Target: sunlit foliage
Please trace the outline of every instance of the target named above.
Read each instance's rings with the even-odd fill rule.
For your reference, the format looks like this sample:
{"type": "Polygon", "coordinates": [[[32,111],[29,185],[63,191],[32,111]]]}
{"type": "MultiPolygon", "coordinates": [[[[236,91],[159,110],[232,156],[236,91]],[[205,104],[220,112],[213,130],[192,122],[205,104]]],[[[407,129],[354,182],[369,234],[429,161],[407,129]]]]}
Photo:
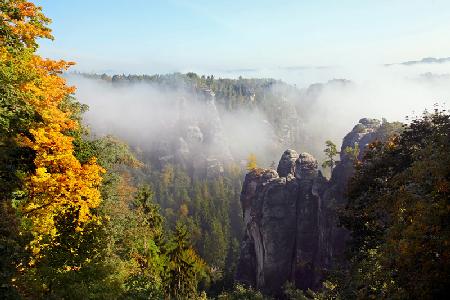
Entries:
{"type": "Polygon", "coordinates": [[[355,175],[350,185],[348,205],[341,217],[341,221],[352,232],[351,254],[350,258],[351,268],[342,283],[347,297],[364,299],[371,298],[400,299],[435,299],[445,297],[448,284],[450,265],[449,221],[450,213],[449,199],[450,185],[450,116],[443,111],[436,110],[432,113],[425,113],[423,117],[413,121],[400,136],[394,136],[385,143],[377,142],[373,143],[357,166],[355,175]]]}
{"type": "MultiPolygon", "coordinates": [[[[50,30],[45,26],[50,22],[34,4],[24,1],[8,1],[2,4],[2,35],[0,52],[2,80],[5,90],[14,92],[13,98],[28,110],[37,120],[28,120],[28,126],[17,133],[16,140],[19,146],[33,150],[34,158],[34,171],[24,175],[25,179],[22,193],[15,204],[19,210],[32,224],[31,230],[34,236],[31,246],[34,254],[38,253],[42,247],[51,243],[58,233],[53,220],[69,211],[76,210],[77,230],[82,230],[83,225],[92,219],[90,211],[100,204],[100,192],[98,188],[100,184],[102,168],[97,165],[94,158],[84,164],[80,163],[74,155],[73,138],[66,133],[79,127],[78,123],[71,118],[71,111],[61,109],[60,104],[74,92],[74,88],[67,86],[65,81],[59,74],[68,68],[72,63],[41,58],[35,52],[37,45],[36,38],[50,38],[50,30]]],[[[16,102],[7,107],[14,111],[16,102]]],[[[9,116],[14,117],[14,113],[6,113],[6,121],[9,116]]],[[[4,122],[11,126],[13,122],[4,122]]]]}
{"type": "Polygon", "coordinates": [[[247,163],[246,168],[248,171],[251,171],[257,168],[257,159],[255,154],[254,153],[250,153],[247,159],[247,163]]]}

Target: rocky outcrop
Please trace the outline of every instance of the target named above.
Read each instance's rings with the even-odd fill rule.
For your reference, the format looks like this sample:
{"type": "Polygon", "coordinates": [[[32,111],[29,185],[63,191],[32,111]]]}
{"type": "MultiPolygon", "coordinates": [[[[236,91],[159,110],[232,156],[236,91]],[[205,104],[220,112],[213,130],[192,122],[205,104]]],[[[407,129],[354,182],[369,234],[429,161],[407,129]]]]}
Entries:
{"type": "Polygon", "coordinates": [[[278,294],[281,290],[281,286],[287,281],[300,281],[309,286],[314,286],[320,281],[320,272],[315,271],[320,264],[320,235],[318,206],[320,202],[320,195],[319,191],[326,182],[317,169],[317,161],[308,153],[297,154],[294,150],[286,150],[282,156],[277,169],[279,173],[274,170],[266,169],[257,169],[247,174],[242,188],[241,200],[246,228],[237,274],[237,280],[256,287],[270,294],[278,294]],[[318,274],[311,277],[311,272],[318,274]]]}
{"type": "Polygon", "coordinates": [[[173,164],[180,165],[188,171],[193,178],[215,178],[221,176],[224,172],[224,166],[234,161],[233,160],[224,132],[220,116],[215,103],[215,95],[210,89],[202,89],[198,92],[197,99],[205,109],[205,113],[201,115],[193,115],[190,113],[186,98],[180,97],[175,106],[177,119],[172,120],[168,120],[166,125],[168,134],[163,135],[157,140],[156,145],[155,154],[161,170],[168,164],[173,164]]]}
{"type": "Polygon", "coordinates": [[[260,267],[257,274],[257,282],[258,286],[266,288],[269,292],[274,291],[288,279],[289,273],[283,274],[279,271],[289,269],[292,265],[292,261],[294,253],[292,251],[295,247],[296,241],[294,237],[296,233],[296,202],[294,197],[297,193],[298,187],[293,177],[280,177],[264,187],[260,198],[261,202],[260,218],[259,222],[255,223],[252,232],[260,234],[260,240],[256,241],[257,249],[260,249],[257,261],[260,267]]]}
{"type": "Polygon", "coordinates": [[[278,165],[277,172],[280,177],[286,177],[290,174],[294,174],[296,162],[299,156],[295,150],[287,149],[283,154],[278,165]]]}
{"type": "Polygon", "coordinates": [[[297,287],[303,289],[318,289],[324,276],[335,260],[342,254],[348,234],[344,229],[338,227],[336,210],[345,203],[344,192],[348,181],[353,171],[351,158],[345,153],[344,148],[357,144],[361,154],[367,144],[374,140],[381,125],[378,120],[362,119],[344,139],[339,163],[334,170],[330,181],[324,178],[318,168],[318,161],[308,153],[297,154],[295,150],[288,149],[283,154],[279,162],[277,171],[270,169],[255,169],[246,175],[241,194],[241,199],[245,228],[245,233],[236,275],[236,280],[276,296],[281,294],[282,285],[287,281],[294,282],[297,287]]]}
{"type": "MultiPolygon", "coordinates": [[[[333,182],[334,188],[345,189],[347,183],[353,172],[353,165],[352,158],[346,153],[345,148],[352,147],[358,146],[359,150],[358,160],[362,158],[366,146],[376,139],[383,139],[384,137],[380,136],[379,131],[381,123],[378,119],[362,118],[344,138],[342,144],[340,154],[340,159],[333,171],[331,181],[333,182]]],[[[335,195],[341,203],[344,190],[334,191],[335,195]]]]}

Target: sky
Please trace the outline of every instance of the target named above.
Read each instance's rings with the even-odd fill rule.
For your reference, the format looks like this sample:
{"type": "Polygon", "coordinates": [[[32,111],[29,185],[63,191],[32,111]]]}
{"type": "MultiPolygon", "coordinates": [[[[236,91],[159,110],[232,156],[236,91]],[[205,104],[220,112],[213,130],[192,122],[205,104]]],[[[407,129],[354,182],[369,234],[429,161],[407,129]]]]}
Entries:
{"type": "Polygon", "coordinates": [[[129,73],[148,74],[192,71],[204,74],[217,74],[227,77],[242,75],[286,78],[290,72],[297,72],[298,83],[307,83],[299,75],[309,71],[308,81],[321,80],[323,76],[347,76],[342,70],[354,69],[420,59],[424,57],[450,57],[450,0],[382,0],[372,1],[350,0],[314,0],[309,1],[297,0],[246,0],[237,1],[201,0],[119,0],[40,0],[36,2],[53,21],[51,26],[55,41],[41,41],[40,53],[45,57],[60,58],[77,62],[76,70],[86,72],[129,73]]]}
{"type": "MultiPolygon", "coordinates": [[[[45,57],[74,61],[78,64],[72,70],[91,73],[126,74],[147,74],[181,72],[193,72],[225,78],[276,78],[304,89],[314,83],[327,81],[336,78],[351,80],[354,84],[350,89],[332,85],[324,90],[308,109],[308,117],[301,126],[321,144],[304,145],[320,155],[324,140],[331,139],[339,144],[343,136],[363,117],[403,121],[406,115],[417,115],[425,109],[433,109],[435,102],[446,109],[450,106],[450,0],[239,0],[159,0],[35,0],[43,9],[45,14],[52,19],[54,41],[42,41],[39,53],[45,57]],[[437,58],[423,61],[427,57],[437,58]]],[[[148,90],[125,89],[117,91],[88,80],[81,80],[75,76],[69,82],[77,86],[77,98],[91,107],[87,117],[95,128],[116,128],[116,132],[137,132],[135,127],[159,131],[161,124],[139,124],[136,120],[157,120],[150,113],[155,112],[169,120],[171,108],[167,109],[157,101],[174,95],[160,95],[148,90]]],[[[229,119],[239,128],[254,128],[242,132],[252,134],[244,137],[231,136],[241,147],[247,140],[250,148],[263,145],[254,133],[265,133],[260,116],[253,119],[247,114],[236,114],[229,119]]]]}

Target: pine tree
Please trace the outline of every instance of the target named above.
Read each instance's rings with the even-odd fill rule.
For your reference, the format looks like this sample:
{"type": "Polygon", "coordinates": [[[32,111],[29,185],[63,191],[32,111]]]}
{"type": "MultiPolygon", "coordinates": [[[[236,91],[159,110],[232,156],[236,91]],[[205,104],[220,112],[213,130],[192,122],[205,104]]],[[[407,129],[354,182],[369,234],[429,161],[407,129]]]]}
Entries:
{"type": "Polygon", "coordinates": [[[328,140],[324,143],[326,144],[326,149],[325,147],[324,152],[327,158],[322,164],[322,167],[325,168],[329,167],[330,169],[330,171],[331,175],[336,164],[336,162],[334,158],[339,153],[337,150],[336,146],[332,141],[328,140]]]}
{"type": "Polygon", "coordinates": [[[166,272],[167,277],[168,276],[166,293],[175,299],[191,299],[195,297],[197,293],[197,286],[200,279],[204,276],[205,266],[204,262],[197,255],[190,245],[187,231],[185,225],[177,224],[174,235],[166,247],[166,254],[169,260],[166,272]]]}

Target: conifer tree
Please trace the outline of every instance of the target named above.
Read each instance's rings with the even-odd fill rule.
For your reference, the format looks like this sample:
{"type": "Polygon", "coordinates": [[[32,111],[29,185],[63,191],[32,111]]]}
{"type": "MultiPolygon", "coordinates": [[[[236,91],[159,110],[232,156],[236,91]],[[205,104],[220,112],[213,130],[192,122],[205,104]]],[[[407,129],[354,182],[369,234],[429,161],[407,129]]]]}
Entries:
{"type": "Polygon", "coordinates": [[[331,175],[336,164],[336,162],[334,158],[339,153],[337,150],[336,145],[330,140],[325,141],[326,147],[324,150],[325,155],[326,155],[327,158],[328,159],[323,162],[322,167],[325,168],[329,167],[330,169],[330,171],[331,175]]]}

